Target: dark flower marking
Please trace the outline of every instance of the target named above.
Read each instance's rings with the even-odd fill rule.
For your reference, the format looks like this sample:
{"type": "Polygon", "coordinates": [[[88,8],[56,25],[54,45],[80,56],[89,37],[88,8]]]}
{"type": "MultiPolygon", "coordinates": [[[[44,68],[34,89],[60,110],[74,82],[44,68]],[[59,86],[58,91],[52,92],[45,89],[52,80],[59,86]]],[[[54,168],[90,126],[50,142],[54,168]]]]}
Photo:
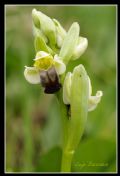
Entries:
{"type": "Polygon", "coordinates": [[[41,85],[45,88],[44,92],[48,94],[52,94],[58,91],[59,91],[60,87],[61,89],[61,84],[59,82],[59,78],[56,71],[54,67],[49,68],[46,72],[46,70],[41,71],[40,73],[41,85]]]}

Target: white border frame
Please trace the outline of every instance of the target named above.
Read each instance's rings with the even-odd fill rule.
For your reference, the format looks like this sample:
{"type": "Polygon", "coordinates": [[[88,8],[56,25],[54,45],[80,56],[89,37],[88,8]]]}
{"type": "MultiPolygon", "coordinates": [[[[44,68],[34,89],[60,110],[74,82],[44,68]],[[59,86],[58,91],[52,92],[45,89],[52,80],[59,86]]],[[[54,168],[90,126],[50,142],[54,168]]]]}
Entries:
{"type": "MultiPolygon", "coordinates": [[[[96,4],[98,5],[94,4],[6,4],[8,5],[4,5],[4,13],[5,21],[4,25],[5,33],[4,38],[5,40],[4,49],[5,47],[4,52],[5,59],[4,66],[4,72],[5,78],[4,76],[5,86],[6,84],[6,6],[115,6],[116,8],[116,79],[117,77],[117,64],[118,64],[117,60],[118,44],[118,40],[117,36],[118,32],[117,26],[118,28],[118,17],[117,19],[118,13],[118,9],[117,4],[96,4]]],[[[45,173],[54,174],[59,174],[62,172],[6,172],[6,85],[5,88],[5,99],[4,103],[5,103],[4,105],[5,109],[4,126],[4,144],[5,148],[4,153],[4,173],[22,174],[26,173],[35,174],[47,174],[45,173]]],[[[118,157],[117,153],[118,147],[117,149],[118,143],[117,144],[118,140],[117,142],[118,137],[117,132],[118,129],[117,128],[118,119],[117,118],[117,112],[118,106],[117,101],[118,95],[116,90],[116,172],[64,172],[62,173],[67,173],[71,174],[75,173],[76,174],[87,174],[85,173],[90,174],[88,173],[93,174],[103,174],[118,173],[118,167],[117,169],[118,163],[118,157]]],[[[117,78],[116,81],[116,85],[118,86],[117,82],[117,78]]]]}

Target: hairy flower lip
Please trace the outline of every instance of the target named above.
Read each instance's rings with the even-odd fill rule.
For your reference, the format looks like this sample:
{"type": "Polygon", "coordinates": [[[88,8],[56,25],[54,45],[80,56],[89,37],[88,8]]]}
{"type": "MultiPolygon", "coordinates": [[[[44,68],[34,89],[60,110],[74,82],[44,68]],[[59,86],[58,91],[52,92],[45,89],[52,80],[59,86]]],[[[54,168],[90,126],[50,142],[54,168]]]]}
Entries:
{"type": "Polygon", "coordinates": [[[43,71],[40,73],[41,83],[44,88],[45,88],[44,92],[48,94],[51,94],[56,92],[59,91],[60,87],[61,89],[61,84],[59,82],[59,78],[56,71],[54,67],[49,68],[47,71],[43,71]]]}

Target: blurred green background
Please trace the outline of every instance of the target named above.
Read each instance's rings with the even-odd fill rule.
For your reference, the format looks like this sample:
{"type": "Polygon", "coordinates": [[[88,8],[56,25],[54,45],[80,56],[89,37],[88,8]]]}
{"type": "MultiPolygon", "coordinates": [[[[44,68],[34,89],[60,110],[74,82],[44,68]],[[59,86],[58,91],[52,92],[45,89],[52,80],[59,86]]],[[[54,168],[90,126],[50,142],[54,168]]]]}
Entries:
{"type": "Polygon", "coordinates": [[[23,74],[25,65],[31,66],[35,55],[34,42],[34,38],[32,32],[32,21],[31,12],[34,7],[52,18],[57,18],[67,31],[72,23],[72,22],[77,21],[80,25],[80,35],[88,38],[88,47],[86,51],[79,60],[70,63],[68,69],[72,71],[74,67],[80,63],[84,65],[92,81],[93,95],[95,94],[97,90],[102,90],[104,95],[96,110],[88,114],[88,119],[85,132],[73,158],[72,167],[72,172],[116,172],[116,6],[58,6],[54,5],[48,6],[29,6],[7,5],[6,8],[6,65],[6,172],[60,172],[61,154],[61,123],[59,106],[55,97],[51,95],[44,95],[40,85],[33,85],[28,83],[25,79],[23,74]]]}

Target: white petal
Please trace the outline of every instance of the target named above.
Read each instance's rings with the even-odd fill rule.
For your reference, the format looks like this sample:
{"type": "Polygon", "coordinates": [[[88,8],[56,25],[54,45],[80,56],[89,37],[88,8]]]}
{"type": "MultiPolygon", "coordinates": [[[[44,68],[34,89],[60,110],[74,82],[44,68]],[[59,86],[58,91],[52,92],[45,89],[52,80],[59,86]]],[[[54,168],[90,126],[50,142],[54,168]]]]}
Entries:
{"type": "Polygon", "coordinates": [[[90,96],[89,99],[88,107],[88,111],[91,111],[95,109],[100,101],[103,94],[103,92],[101,91],[97,91],[96,95],[94,96],[90,96]]]}
{"type": "Polygon", "coordinates": [[[54,22],[56,27],[57,37],[57,44],[60,49],[62,46],[62,44],[66,35],[66,31],[65,30],[59,22],[55,19],[53,19],[54,22]]]}
{"type": "Polygon", "coordinates": [[[72,73],[70,72],[69,71],[66,75],[63,86],[63,102],[66,104],[70,104],[70,100],[71,88],[72,77],[72,73]]]}
{"type": "Polygon", "coordinates": [[[66,69],[66,65],[64,64],[62,60],[60,60],[60,59],[56,54],[54,57],[54,65],[56,70],[58,74],[59,75],[64,73],[66,69]]]}
{"type": "Polygon", "coordinates": [[[63,42],[63,38],[58,34],[57,37],[57,44],[60,49],[61,47],[63,42]]]}
{"type": "Polygon", "coordinates": [[[92,88],[91,81],[88,75],[89,85],[89,96],[91,96],[92,92],[92,88]]]}
{"type": "Polygon", "coordinates": [[[78,59],[85,51],[88,45],[88,41],[87,38],[81,37],[79,39],[79,43],[78,44],[75,48],[72,58],[74,60],[78,59]]]}
{"type": "Polygon", "coordinates": [[[25,66],[24,75],[27,81],[32,84],[36,84],[40,83],[40,75],[39,70],[34,67],[29,67],[25,66]]]}
{"type": "Polygon", "coordinates": [[[49,53],[43,51],[39,51],[39,53],[38,51],[34,60],[38,60],[42,58],[46,57],[50,55],[49,53]]]}

